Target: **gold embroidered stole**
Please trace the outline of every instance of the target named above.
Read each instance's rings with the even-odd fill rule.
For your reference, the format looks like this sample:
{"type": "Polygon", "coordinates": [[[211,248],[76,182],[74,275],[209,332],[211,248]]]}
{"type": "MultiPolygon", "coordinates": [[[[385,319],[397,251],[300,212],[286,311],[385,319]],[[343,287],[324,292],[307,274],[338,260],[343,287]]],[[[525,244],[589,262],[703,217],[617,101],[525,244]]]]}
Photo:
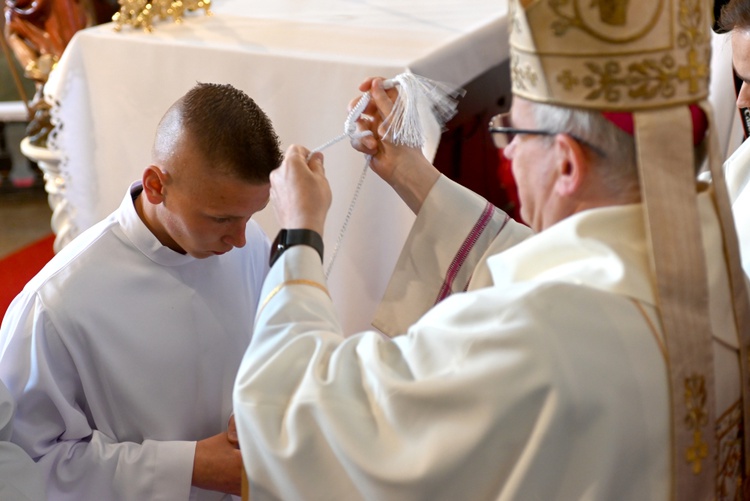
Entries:
{"type": "MultiPolygon", "coordinates": [[[[666,345],[670,384],[672,447],[673,499],[714,499],[717,468],[715,382],[706,263],[702,242],[694,176],[691,167],[694,163],[692,148],[684,147],[692,143],[691,120],[686,106],[664,110],[639,112],[635,114],[639,171],[648,238],[651,245],[657,303],[666,345]]],[[[723,231],[725,259],[727,263],[741,354],[744,428],[748,429],[749,410],[748,347],[750,343],[750,305],[739,258],[739,250],[717,147],[716,133],[713,126],[709,127],[710,159],[715,195],[714,199],[723,231]]],[[[745,438],[744,455],[748,458],[748,442],[745,438]]],[[[743,478],[749,478],[746,460],[743,478]]],[[[709,108],[706,115],[712,116],[709,108]]]]}

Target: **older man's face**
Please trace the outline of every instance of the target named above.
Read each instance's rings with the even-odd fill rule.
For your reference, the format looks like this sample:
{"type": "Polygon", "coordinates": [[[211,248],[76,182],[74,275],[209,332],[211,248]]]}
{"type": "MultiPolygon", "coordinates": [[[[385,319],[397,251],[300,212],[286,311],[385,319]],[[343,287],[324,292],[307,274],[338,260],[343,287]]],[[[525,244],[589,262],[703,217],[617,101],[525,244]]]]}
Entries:
{"type": "MultiPolygon", "coordinates": [[[[546,135],[520,134],[515,136],[513,140],[503,151],[505,156],[512,161],[512,168],[518,191],[522,219],[537,232],[542,230],[558,221],[560,217],[556,210],[556,197],[553,189],[555,180],[554,169],[554,156],[546,135]]],[[[512,125],[517,128],[533,130],[537,128],[533,114],[532,104],[522,98],[514,97],[511,113],[512,125]]]]}
{"type": "Polygon", "coordinates": [[[740,108],[746,108],[750,107],[750,30],[742,29],[736,29],[731,34],[733,66],[738,76],[743,82],[737,98],[737,106],[740,108]]]}

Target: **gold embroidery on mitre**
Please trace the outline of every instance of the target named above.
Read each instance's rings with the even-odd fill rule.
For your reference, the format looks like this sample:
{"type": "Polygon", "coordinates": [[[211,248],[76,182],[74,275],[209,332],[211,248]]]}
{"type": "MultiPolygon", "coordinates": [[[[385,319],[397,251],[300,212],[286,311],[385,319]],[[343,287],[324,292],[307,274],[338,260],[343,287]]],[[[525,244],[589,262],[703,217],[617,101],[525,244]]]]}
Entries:
{"type": "Polygon", "coordinates": [[[613,0],[609,1],[601,0],[593,0],[591,6],[594,7],[598,7],[601,21],[606,24],[613,26],[621,26],[626,24],[627,20],[627,8],[630,0],[613,0]]]}
{"type": "MultiPolygon", "coordinates": [[[[680,31],[677,38],[677,45],[685,52],[685,60],[683,64],[678,64],[670,53],[659,58],[645,58],[638,62],[629,63],[626,67],[616,60],[610,60],[603,63],[587,62],[583,65],[589,72],[585,75],[576,75],[569,69],[564,70],[557,75],[557,80],[567,92],[580,85],[591,90],[583,98],[588,101],[604,100],[611,103],[616,103],[622,99],[622,93],[627,92],[628,98],[647,101],[659,98],[669,99],[677,93],[678,86],[687,85],[687,90],[690,95],[694,95],[702,91],[702,84],[706,81],[709,74],[710,50],[704,47],[707,43],[707,35],[701,26],[703,21],[700,0],[680,0],[679,9],[679,16],[680,31]]],[[[566,3],[570,0],[550,0],[550,5],[566,3]]],[[[580,22],[573,20],[562,29],[563,33],[569,26],[576,25],[580,22]]]]}
{"type": "Polygon", "coordinates": [[[685,379],[685,400],[687,411],[685,421],[689,429],[693,430],[693,444],[686,449],[686,459],[688,463],[692,463],[692,469],[694,474],[700,474],[702,470],[702,461],[708,457],[708,445],[704,440],[701,428],[707,425],[708,419],[706,408],[707,393],[706,392],[704,376],[698,375],[694,375],[685,379]]]}
{"type": "Polygon", "coordinates": [[[518,34],[522,33],[522,25],[519,12],[518,13],[519,9],[516,8],[516,3],[512,1],[509,4],[509,11],[508,15],[509,23],[509,34],[518,34]]]}
{"type": "MultiPolygon", "coordinates": [[[[553,32],[558,36],[563,36],[571,29],[578,29],[601,41],[613,44],[626,44],[642,38],[652,30],[658,21],[666,0],[655,0],[654,9],[647,23],[640,29],[625,36],[613,36],[601,28],[623,27],[627,25],[630,0],[592,0],[588,7],[588,11],[584,11],[580,5],[581,0],[547,0],[551,11],[559,18],[552,23],[553,32]],[[601,23],[601,27],[597,30],[587,18],[591,16],[591,10],[596,13],[595,18],[597,23],[601,23]]],[[[644,15],[640,11],[639,16],[644,15]]]]}
{"type": "Polygon", "coordinates": [[[518,89],[526,90],[530,87],[536,87],[539,80],[539,78],[535,70],[528,63],[524,64],[521,63],[519,58],[514,55],[511,55],[511,72],[512,80],[518,89]]]}

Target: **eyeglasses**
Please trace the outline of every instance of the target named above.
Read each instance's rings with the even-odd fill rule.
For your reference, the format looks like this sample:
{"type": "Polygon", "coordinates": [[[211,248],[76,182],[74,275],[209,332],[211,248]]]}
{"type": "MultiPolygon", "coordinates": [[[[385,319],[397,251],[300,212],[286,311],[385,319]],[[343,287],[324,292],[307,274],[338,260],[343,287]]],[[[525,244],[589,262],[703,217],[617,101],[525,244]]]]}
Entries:
{"type": "Polygon", "coordinates": [[[602,150],[586,141],[574,135],[563,132],[555,132],[537,129],[523,129],[510,126],[510,113],[505,113],[493,116],[489,124],[489,132],[496,147],[502,149],[508,146],[517,134],[526,134],[550,136],[555,136],[559,134],[563,134],[569,136],[577,142],[589,148],[603,158],[607,156],[602,150]]]}

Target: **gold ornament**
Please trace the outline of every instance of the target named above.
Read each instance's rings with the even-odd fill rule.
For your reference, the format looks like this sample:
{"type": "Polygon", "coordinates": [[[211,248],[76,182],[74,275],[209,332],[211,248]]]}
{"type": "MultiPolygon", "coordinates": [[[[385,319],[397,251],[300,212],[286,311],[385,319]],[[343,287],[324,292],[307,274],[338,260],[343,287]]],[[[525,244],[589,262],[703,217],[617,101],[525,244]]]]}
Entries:
{"type": "Polygon", "coordinates": [[[114,31],[120,31],[123,25],[129,25],[135,28],[141,28],[148,32],[153,31],[153,24],[155,20],[163,21],[171,18],[176,23],[181,23],[186,12],[191,12],[203,9],[206,15],[210,15],[211,0],[118,0],[121,9],[113,15],[112,19],[115,24],[114,31]]]}
{"type": "Polygon", "coordinates": [[[710,14],[703,0],[519,0],[515,0],[509,18],[512,78],[515,93],[530,100],[591,109],[633,111],[698,102],[707,97],[710,67],[710,14]]]}

